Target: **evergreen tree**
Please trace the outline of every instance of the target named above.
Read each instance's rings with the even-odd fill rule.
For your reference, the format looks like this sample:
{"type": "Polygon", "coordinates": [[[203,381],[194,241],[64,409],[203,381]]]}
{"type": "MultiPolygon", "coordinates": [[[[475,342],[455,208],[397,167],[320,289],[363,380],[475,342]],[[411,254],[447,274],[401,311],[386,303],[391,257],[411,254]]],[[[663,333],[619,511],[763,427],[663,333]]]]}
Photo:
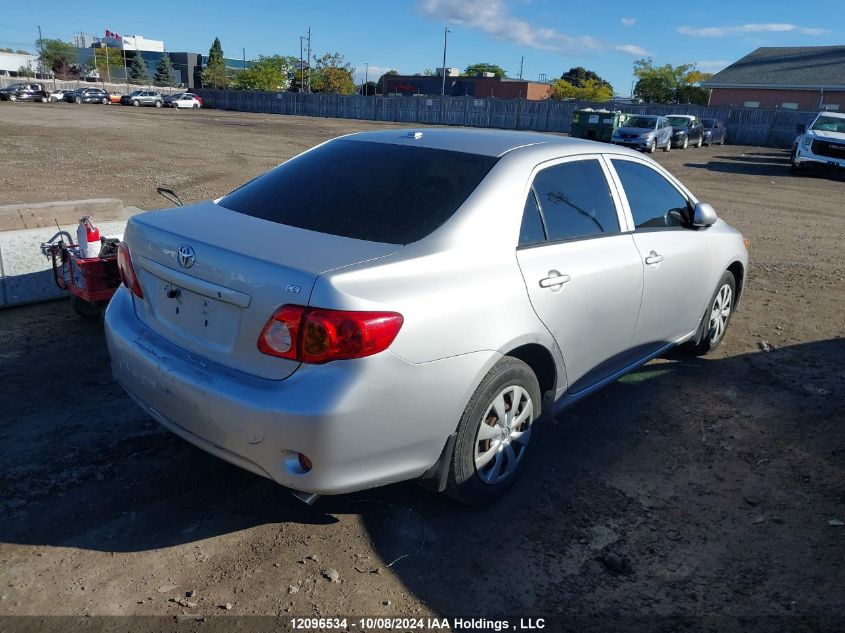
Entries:
{"type": "Polygon", "coordinates": [[[129,75],[129,82],[137,84],[144,84],[149,82],[149,76],[147,64],[142,57],[140,51],[136,51],[132,59],[128,69],[129,75]]]}
{"type": "Polygon", "coordinates": [[[165,53],[159,61],[158,60],[154,77],[156,84],[164,86],[172,86],[175,82],[175,80],[172,63],[168,55],[165,53]]]}
{"type": "Polygon", "coordinates": [[[219,38],[216,36],[209,51],[206,67],[202,73],[202,81],[204,87],[216,89],[223,89],[227,88],[230,82],[226,71],[222,47],[219,38]]]}

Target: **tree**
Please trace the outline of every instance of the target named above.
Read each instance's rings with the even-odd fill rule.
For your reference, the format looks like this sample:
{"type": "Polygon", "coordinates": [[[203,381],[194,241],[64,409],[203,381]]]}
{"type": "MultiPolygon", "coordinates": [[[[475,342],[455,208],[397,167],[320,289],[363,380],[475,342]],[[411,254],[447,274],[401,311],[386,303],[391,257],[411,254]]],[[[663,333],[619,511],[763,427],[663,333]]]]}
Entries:
{"type": "Polygon", "coordinates": [[[612,85],[596,73],[592,71],[579,66],[571,68],[561,76],[561,79],[568,82],[577,88],[583,88],[587,82],[591,82],[591,85],[600,85],[606,87],[611,93],[611,97],[613,89],[612,85]]]}
{"type": "Polygon", "coordinates": [[[36,73],[30,66],[20,66],[17,71],[18,76],[23,77],[35,77],[36,73]]]}
{"type": "Polygon", "coordinates": [[[320,57],[313,56],[314,66],[311,76],[311,92],[335,94],[354,94],[356,91],[354,82],[352,78],[353,66],[347,62],[342,54],[336,53],[326,53],[320,57]]]}
{"type": "Polygon", "coordinates": [[[128,68],[129,80],[131,83],[138,84],[145,84],[149,83],[149,73],[147,65],[142,56],[140,51],[135,51],[128,68]]]}
{"type": "Polygon", "coordinates": [[[472,64],[466,67],[464,74],[472,76],[476,75],[480,73],[489,72],[493,73],[496,77],[503,78],[506,76],[506,71],[499,66],[495,64],[479,62],[479,63],[472,64]]]}
{"type": "Polygon", "coordinates": [[[93,49],[94,55],[88,61],[87,65],[89,69],[98,71],[100,79],[105,80],[110,77],[115,77],[117,72],[123,69],[122,49],[111,47],[103,47],[93,49]]]}
{"type": "Polygon", "coordinates": [[[647,102],[673,103],[677,102],[694,103],[706,103],[708,92],[696,84],[707,79],[710,75],[697,70],[695,64],[690,64],[654,66],[651,58],[645,58],[634,61],[634,74],[637,79],[633,95],[647,102]]]}
{"type": "Polygon", "coordinates": [[[435,75],[435,71],[433,69],[429,68],[425,68],[423,72],[423,76],[433,76],[435,75]]]}
{"type": "Polygon", "coordinates": [[[607,83],[600,80],[590,79],[584,80],[581,86],[577,86],[564,79],[559,79],[552,84],[552,93],[550,98],[554,99],[567,100],[567,99],[600,102],[611,100],[613,96],[612,88],[607,83]]]}
{"type": "Polygon", "coordinates": [[[279,91],[286,90],[290,83],[290,78],[294,70],[294,64],[298,61],[294,58],[277,55],[267,56],[261,55],[258,60],[253,62],[251,66],[239,72],[236,76],[234,83],[234,88],[244,90],[279,91]]]}
{"type": "Polygon", "coordinates": [[[399,74],[397,70],[392,69],[385,72],[378,80],[376,90],[377,94],[385,94],[385,78],[389,76],[398,76],[399,74]]]}
{"type": "Polygon", "coordinates": [[[41,39],[36,42],[37,49],[42,52],[39,55],[39,61],[43,68],[52,71],[58,77],[62,79],[73,78],[79,76],[79,68],[77,64],[77,58],[76,49],[72,44],[56,39],[41,39]]]}
{"type": "Polygon", "coordinates": [[[206,68],[202,72],[202,80],[203,86],[215,89],[224,89],[228,87],[230,83],[230,78],[226,70],[222,46],[220,42],[219,37],[215,37],[209,52],[206,68]]]}
{"type": "Polygon", "coordinates": [[[377,92],[377,82],[369,80],[364,84],[362,94],[366,96],[374,96],[377,92]]]}
{"type": "Polygon", "coordinates": [[[154,78],[156,84],[162,86],[172,86],[176,81],[173,68],[172,63],[168,55],[164,53],[157,63],[154,78]]]}

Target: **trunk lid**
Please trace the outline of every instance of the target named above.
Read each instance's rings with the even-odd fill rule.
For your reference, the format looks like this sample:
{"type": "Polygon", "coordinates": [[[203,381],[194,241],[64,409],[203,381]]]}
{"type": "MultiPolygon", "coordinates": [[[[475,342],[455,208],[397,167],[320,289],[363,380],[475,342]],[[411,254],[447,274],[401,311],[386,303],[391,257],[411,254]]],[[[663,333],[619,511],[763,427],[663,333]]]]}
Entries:
{"type": "Polygon", "coordinates": [[[255,218],[229,210],[210,201],[184,207],[150,212],[134,216],[127,225],[125,238],[144,295],[143,299],[134,298],[136,313],[147,326],[170,341],[197,355],[236,370],[271,379],[285,379],[297,369],[299,362],[261,354],[257,347],[258,337],[273,312],[283,304],[308,305],[314,283],[320,273],[395,253],[402,246],[365,241],[306,230],[255,218]]]}

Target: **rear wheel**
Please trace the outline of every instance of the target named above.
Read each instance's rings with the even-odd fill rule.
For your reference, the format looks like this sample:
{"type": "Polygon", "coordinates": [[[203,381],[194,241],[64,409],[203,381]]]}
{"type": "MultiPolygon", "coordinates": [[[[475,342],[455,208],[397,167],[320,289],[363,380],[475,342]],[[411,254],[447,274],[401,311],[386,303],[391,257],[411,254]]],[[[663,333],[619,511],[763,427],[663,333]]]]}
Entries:
{"type": "Polygon", "coordinates": [[[109,99],[107,97],[103,97],[101,100],[101,103],[104,104],[104,105],[109,103],[109,99]]]}
{"type": "Polygon", "coordinates": [[[155,101],[155,107],[157,108],[161,108],[162,106],[162,102],[160,101],[155,101]]]}
{"type": "Polygon", "coordinates": [[[133,106],[138,107],[140,106],[140,101],[136,99],[137,100],[133,100],[133,106]]]}
{"type": "Polygon", "coordinates": [[[44,96],[43,96],[39,98],[42,103],[47,103],[48,101],[48,97],[44,96]]]}
{"type": "Polygon", "coordinates": [[[541,410],[541,395],[537,378],[529,366],[516,358],[504,357],[487,374],[472,396],[459,423],[446,486],[446,494],[467,505],[480,506],[487,505],[500,497],[514,484],[524,462],[533,432],[533,422],[539,417],[541,410]]]}
{"type": "Polygon", "coordinates": [[[13,94],[12,94],[9,96],[9,100],[13,102],[14,102],[17,100],[17,96],[13,94]]]}
{"type": "Polygon", "coordinates": [[[98,318],[101,314],[105,306],[105,302],[90,303],[73,294],[70,296],[72,309],[80,316],[87,319],[91,319],[98,318]]]}
{"type": "Polygon", "coordinates": [[[197,104],[193,104],[192,107],[194,109],[198,109],[199,107],[199,105],[197,104]]]}
{"type": "Polygon", "coordinates": [[[705,328],[700,341],[689,348],[694,355],[704,355],[716,349],[723,339],[733,313],[736,299],[736,282],[733,274],[729,271],[724,272],[718,284],[715,292],[708,305],[703,324],[705,328]]]}
{"type": "Polygon", "coordinates": [[[82,102],[82,98],[78,96],[74,98],[74,100],[76,104],[81,104],[82,102]]]}

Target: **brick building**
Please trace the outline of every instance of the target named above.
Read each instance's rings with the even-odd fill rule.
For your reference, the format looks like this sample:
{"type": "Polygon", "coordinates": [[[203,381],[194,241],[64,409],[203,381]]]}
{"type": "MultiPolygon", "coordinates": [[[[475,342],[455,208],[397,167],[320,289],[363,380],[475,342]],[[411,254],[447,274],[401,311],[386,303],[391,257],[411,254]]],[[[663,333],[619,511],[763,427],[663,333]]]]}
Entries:
{"type": "Polygon", "coordinates": [[[741,107],[778,108],[800,110],[823,110],[845,111],[845,46],[818,46],[814,47],[761,47],[734,63],[701,84],[711,91],[709,105],[741,107]]]}

